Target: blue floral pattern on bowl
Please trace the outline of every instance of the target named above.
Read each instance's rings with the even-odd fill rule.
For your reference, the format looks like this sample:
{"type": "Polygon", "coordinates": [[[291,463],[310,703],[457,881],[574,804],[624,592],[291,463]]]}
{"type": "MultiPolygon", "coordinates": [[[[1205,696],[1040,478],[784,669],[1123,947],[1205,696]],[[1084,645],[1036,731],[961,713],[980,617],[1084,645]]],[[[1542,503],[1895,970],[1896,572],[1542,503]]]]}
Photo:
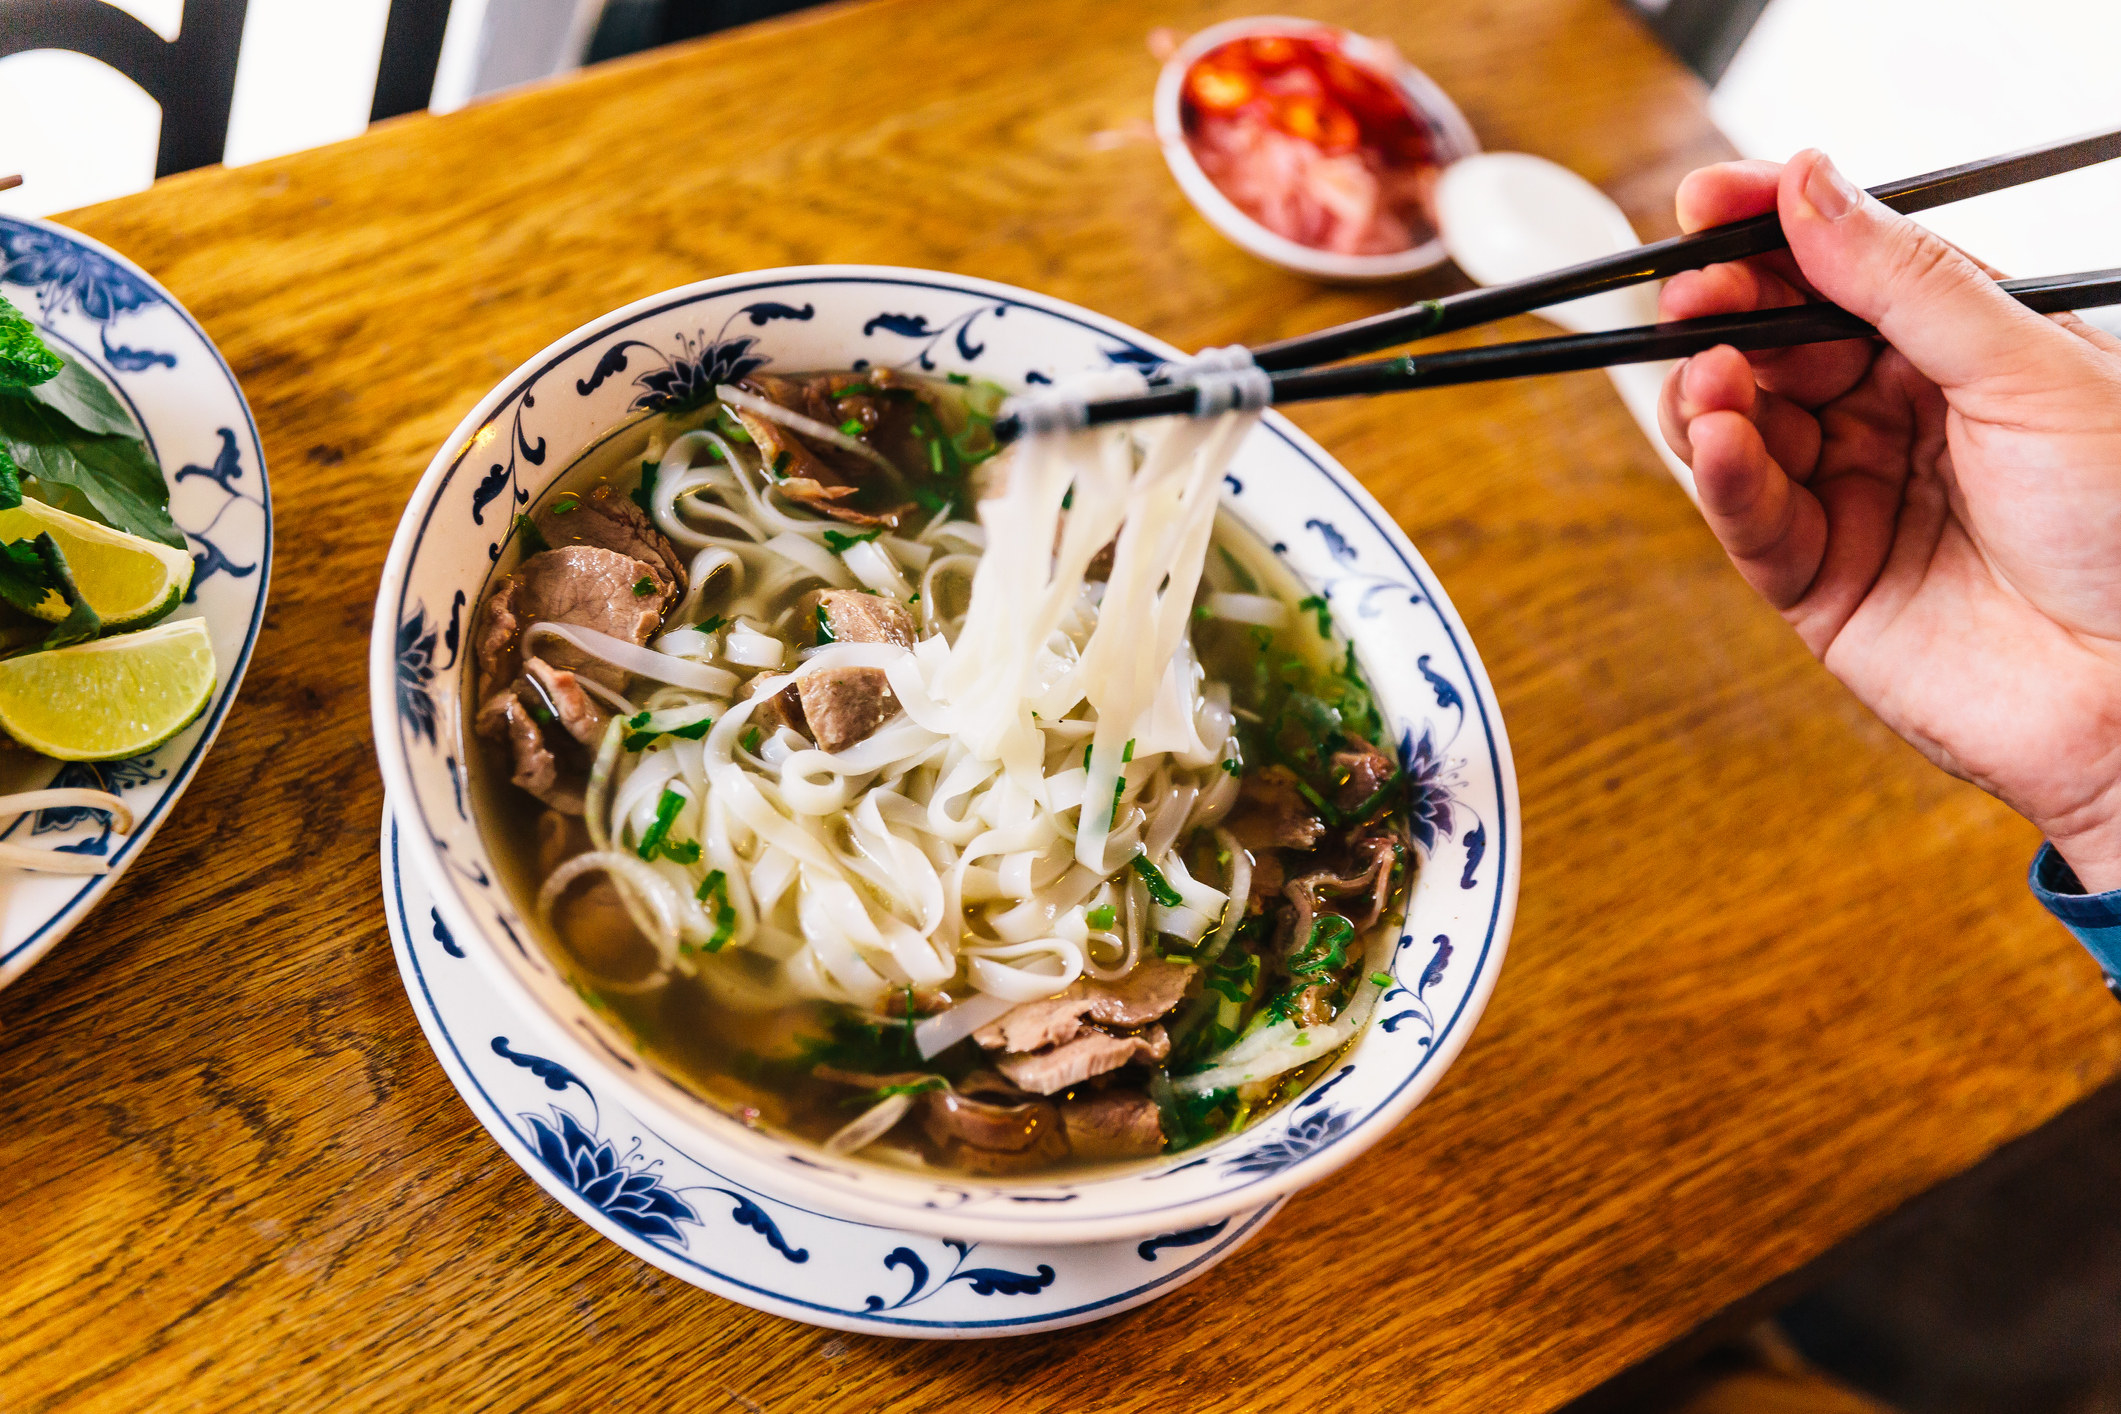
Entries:
{"type": "Polygon", "coordinates": [[[1073,1325],[1125,1311],[1201,1276],[1259,1232],[1278,1203],[1190,1230],[1160,1233],[1138,1242],[1014,1249],[875,1227],[791,1200],[777,1192],[748,1188],[668,1140],[527,1038],[531,1022],[490,987],[450,940],[428,886],[402,856],[400,827],[386,815],[381,852],[387,915],[399,967],[420,1022],[454,1086],[508,1155],[560,1202],[608,1239],[681,1279],[750,1306],[818,1324],[887,1335],[953,1338],[1014,1334],[1073,1325]]]}
{"type": "Polygon", "coordinates": [[[460,740],[465,669],[456,650],[459,608],[477,604],[507,532],[489,509],[502,498],[530,507],[579,453],[631,414],[695,396],[734,371],[876,365],[971,373],[1021,385],[1115,364],[1149,369],[1178,356],[1125,326],[1038,295],[961,277],[857,267],[818,267],[705,281],[619,310],[549,348],[496,389],[452,436],[413,498],[385,571],[371,662],[376,737],[390,790],[439,884],[438,906],[459,946],[499,984],[547,1019],[564,1060],[676,1134],[713,1139],[719,1168],[755,1184],[794,1182],[836,1210],[953,1239],[1013,1240],[1030,1231],[1076,1241],[1197,1229],[1295,1189],[1381,1136],[1425,1094],[1461,1048],[1497,977],[1514,909],[1518,867],[1515,784],[1501,718],[1464,628],[1412,547],[1354,479],[1286,421],[1270,413],[1230,466],[1225,504],[1328,602],[1370,677],[1413,794],[1421,861],[1403,936],[1460,939],[1423,957],[1424,978],[1405,988],[1394,957],[1388,1011],[1357,1041],[1329,1108],[1288,1106],[1223,1144],[1116,1177],[1013,1186],[911,1176],[827,1156],[745,1128],[632,1057],[627,1039],[571,990],[487,865],[484,842],[464,806],[460,740]],[[445,638],[436,639],[438,605],[453,605],[445,638]]]}
{"type": "Polygon", "coordinates": [[[165,472],[172,517],[189,542],[194,562],[193,584],[175,616],[202,618],[209,629],[219,671],[216,692],[200,720],[150,755],[135,761],[54,766],[51,784],[107,790],[124,796],[136,820],[131,835],[114,836],[107,813],[77,808],[48,810],[6,824],[0,837],[109,859],[113,872],[89,878],[11,871],[0,877],[9,905],[0,924],[0,986],[22,973],[80,920],[138,854],[195,773],[232,703],[262,621],[271,553],[271,509],[261,444],[240,388],[217,350],[189,314],[144,273],[110,250],[72,231],[43,221],[0,216],[0,293],[29,316],[52,347],[100,377],[131,412],[165,472]]]}

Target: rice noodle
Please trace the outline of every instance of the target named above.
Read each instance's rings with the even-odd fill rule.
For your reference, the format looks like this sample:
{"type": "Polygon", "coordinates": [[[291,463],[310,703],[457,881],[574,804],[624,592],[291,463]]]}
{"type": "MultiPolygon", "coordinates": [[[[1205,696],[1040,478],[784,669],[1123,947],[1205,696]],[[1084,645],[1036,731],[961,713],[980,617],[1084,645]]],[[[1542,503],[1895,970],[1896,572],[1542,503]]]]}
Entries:
{"type": "MultiPolygon", "coordinates": [[[[983,471],[977,523],[949,511],[863,540],[783,498],[756,447],[704,429],[677,437],[659,461],[654,520],[691,554],[691,587],[651,649],[565,625],[530,625],[655,683],[641,731],[614,721],[599,745],[585,804],[593,847],[547,879],[541,910],[584,873],[603,871],[669,972],[694,974],[721,1005],[750,1010],[811,998],[877,1013],[894,993],[945,988],[956,1004],[914,1025],[921,1055],[935,1056],[1017,1005],[1051,996],[1081,979],[1123,980],[1169,935],[1210,963],[1232,943],[1251,893],[1251,859],[1220,823],[1239,797],[1237,722],[1228,685],[1208,679],[1189,638],[1194,615],[1277,628],[1290,609],[1222,565],[1202,584],[1225,464],[1257,414],[1236,413],[1032,436],[983,471]],[[828,753],[765,706],[817,673],[880,671],[899,713],[843,751],[828,753]],[[907,606],[918,626],[915,646],[840,641],[817,644],[794,616],[801,594],[816,586],[864,590],[907,606]],[[1187,843],[1213,828],[1219,862],[1208,882],[1190,874],[1187,843]],[[1129,860],[1152,861],[1179,902],[1157,903],[1129,860]],[[1108,577],[1088,579],[1091,561],[1114,543],[1108,577]]],[[[1366,1020],[1375,989],[1365,984],[1345,1014],[1322,1028],[1262,1022],[1182,1085],[1249,1084],[1326,1055],[1366,1020]]],[[[720,388],[722,401],[822,444],[881,462],[867,443],[736,388],[720,388]]],[[[916,1097],[890,1095],[836,1133],[826,1147],[846,1154],[873,1142],[906,1117],[916,1097]]],[[[1141,375],[1123,369],[1084,380],[1076,392],[1095,397],[1141,390],[1141,375]]]]}
{"type": "Polygon", "coordinates": [[[585,653],[644,677],[726,697],[739,686],[736,677],[728,672],[655,651],[586,627],[538,620],[522,632],[525,649],[533,639],[543,634],[560,638],[585,653]]]}

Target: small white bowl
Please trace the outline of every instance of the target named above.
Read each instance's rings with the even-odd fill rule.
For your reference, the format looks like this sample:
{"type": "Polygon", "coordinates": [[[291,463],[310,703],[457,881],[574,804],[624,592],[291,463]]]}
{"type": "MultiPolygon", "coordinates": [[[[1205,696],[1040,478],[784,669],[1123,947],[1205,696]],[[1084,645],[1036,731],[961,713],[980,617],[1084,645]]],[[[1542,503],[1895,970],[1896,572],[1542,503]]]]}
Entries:
{"type": "Polygon", "coordinates": [[[1337,283],[1372,283],[1402,278],[1435,267],[1449,258],[1440,236],[1405,251],[1376,255],[1350,255],[1314,249],[1267,229],[1232,202],[1202,170],[1184,135],[1180,99],[1186,74],[1206,53],[1229,41],[1257,34],[1331,34],[1350,58],[1396,80],[1414,111],[1430,124],[1440,167],[1480,151],[1478,138],[1453,101],[1430,78],[1378,41],[1320,22],[1277,16],[1238,18],[1211,26],[1187,39],[1163,65],[1154,96],[1153,125],[1168,166],[1192,205],[1228,239],[1256,256],[1298,273],[1337,283]]]}
{"type": "Polygon", "coordinates": [[[1338,1066],[1302,1096],[1233,1137],[1149,1162],[1046,1181],[917,1174],[830,1156],[812,1145],[749,1128],[661,1070],[573,990],[500,880],[465,780],[469,640],[513,513],[533,510],[580,455],[661,393],[729,381],[761,366],[797,370],[882,364],[981,375],[1017,387],[1096,367],[1156,365],[1177,352],[1113,320],[1030,292],[954,275],[873,267],[820,266],[725,276],[658,295],[594,320],[528,361],[486,397],[444,445],[411,498],[383,570],[371,649],[372,719],[377,752],[408,856],[435,891],[438,919],[491,984],[548,1028],[539,1041],[564,1066],[622,1094],[627,1108],[737,1182],[823,1212],[952,1239],[1024,1243],[1107,1241],[1204,1230],[1328,1175],[1387,1133],[1432,1087],[1463,1046],[1496,981],[1514,913],[1521,836],[1511,755],[1492,690],[1462,623],[1405,537],[1357,481],[1284,419],[1270,412],[1230,465],[1224,505],[1330,605],[1358,651],[1408,775],[1420,867],[1377,1016],[1338,1066]]]}

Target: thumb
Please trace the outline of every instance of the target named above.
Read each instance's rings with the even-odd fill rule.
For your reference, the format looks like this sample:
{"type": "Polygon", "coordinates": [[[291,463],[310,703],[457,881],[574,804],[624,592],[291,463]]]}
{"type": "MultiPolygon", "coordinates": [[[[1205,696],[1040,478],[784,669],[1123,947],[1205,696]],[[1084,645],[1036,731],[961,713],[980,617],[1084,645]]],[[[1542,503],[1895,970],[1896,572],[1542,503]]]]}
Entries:
{"type": "Polygon", "coordinates": [[[2004,393],[2053,383],[2058,346],[2078,342],[2001,291],[1993,279],[1956,247],[1862,192],[1820,152],[1808,149],[1791,160],[1783,171],[1777,198],[1781,222],[1800,270],[1822,296],[1872,323],[1922,374],[1945,389],[2004,393]]]}

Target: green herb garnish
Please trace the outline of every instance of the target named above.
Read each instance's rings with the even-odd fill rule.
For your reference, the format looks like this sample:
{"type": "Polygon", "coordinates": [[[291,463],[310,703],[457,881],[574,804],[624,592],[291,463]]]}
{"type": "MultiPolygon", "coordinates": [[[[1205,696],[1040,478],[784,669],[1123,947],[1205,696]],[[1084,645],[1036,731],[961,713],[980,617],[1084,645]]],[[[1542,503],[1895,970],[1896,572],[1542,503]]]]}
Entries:
{"type": "Polygon", "coordinates": [[[0,389],[22,390],[48,382],[59,375],[64,363],[43,341],[31,321],[6,299],[0,297],[0,389]]]}
{"type": "Polygon", "coordinates": [[[1233,759],[1224,759],[1220,763],[1221,768],[1228,774],[1234,776],[1240,775],[1242,770],[1241,764],[1233,759]]]}
{"type": "Polygon", "coordinates": [[[687,796],[667,785],[658,799],[654,819],[635,848],[638,856],[646,861],[655,858],[678,814],[686,803],[687,796]]]}
{"type": "Polygon", "coordinates": [[[652,460],[643,460],[640,481],[630,497],[646,515],[653,517],[655,509],[654,490],[659,471],[659,463],[652,460]]]}
{"type": "Polygon", "coordinates": [[[713,902],[715,906],[715,930],[703,949],[710,953],[718,952],[733,936],[737,920],[735,911],[727,897],[727,881],[723,870],[710,870],[696,891],[696,898],[703,903],[713,902]]]}
{"type": "Polygon", "coordinates": [[[1184,903],[1183,897],[1168,881],[1162,872],[1147,859],[1146,855],[1135,855],[1132,861],[1132,867],[1143,880],[1150,895],[1155,902],[1166,907],[1177,907],[1184,903]]]}
{"type": "Polygon", "coordinates": [[[564,494],[555,501],[551,513],[556,516],[568,514],[578,510],[581,504],[580,498],[572,493],[564,494]]]}
{"type": "Polygon", "coordinates": [[[840,422],[838,430],[849,437],[860,437],[866,430],[859,418],[850,417],[840,422]]]}
{"type": "Polygon", "coordinates": [[[1331,637],[1331,618],[1327,600],[1321,595],[1312,595],[1301,599],[1298,604],[1299,609],[1313,613],[1316,620],[1317,630],[1321,637],[1331,637]]]}
{"type": "Polygon", "coordinates": [[[1102,904],[1088,911],[1085,916],[1087,925],[1093,930],[1108,931],[1113,927],[1116,921],[1116,911],[1111,904],[1102,904]]]}
{"type": "Polygon", "coordinates": [[[551,548],[541,531],[529,517],[519,513],[514,518],[514,528],[524,558],[543,552],[551,548]]]}
{"type": "Polygon", "coordinates": [[[643,598],[653,595],[656,590],[656,584],[652,576],[644,575],[633,584],[632,591],[635,596],[643,598]]]}
{"type": "Polygon", "coordinates": [[[740,741],[741,746],[746,752],[755,754],[761,741],[761,733],[759,727],[753,726],[746,731],[740,741]]]}
{"type": "Polygon", "coordinates": [[[950,383],[962,386],[969,385],[971,380],[967,375],[955,372],[949,372],[945,376],[950,383]]]}
{"type": "Polygon", "coordinates": [[[1130,738],[1125,744],[1122,754],[1122,760],[1123,764],[1131,763],[1133,759],[1137,740],[1130,738]]]}
{"type": "Polygon", "coordinates": [[[831,626],[825,606],[821,602],[815,609],[815,646],[823,646],[837,641],[836,636],[831,626]]]}
{"type": "Polygon", "coordinates": [[[1390,987],[1394,981],[1393,977],[1388,973],[1382,971],[1371,974],[1369,980],[1374,984],[1380,987],[1390,987]]]}
{"type": "Polygon", "coordinates": [[[823,531],[823,542],[828,551],[837,555],[843,555],[856,544],[874,541],[881,535],[882,531],[880,527],[863,533],[849,534],[830,529],[823,531]]]}
{"type": "Polygon", "coordinates": [[[775,454],[771,467],[773,475],[777,478],[784,477],[788,466],[792,459],[790,452],[783,450],[775,454]]]}
{"type": "Polygon", "coordinates": [[[1354,939],[1354,926],[1345,918],[1335,914],[1323,914],[1314,921],[1306,945],[1289,961],[1288,970],[1293,977],[1301,977],[1316,981],[1346,965],[1347,961],[1346,945],[1354,939]]]}

